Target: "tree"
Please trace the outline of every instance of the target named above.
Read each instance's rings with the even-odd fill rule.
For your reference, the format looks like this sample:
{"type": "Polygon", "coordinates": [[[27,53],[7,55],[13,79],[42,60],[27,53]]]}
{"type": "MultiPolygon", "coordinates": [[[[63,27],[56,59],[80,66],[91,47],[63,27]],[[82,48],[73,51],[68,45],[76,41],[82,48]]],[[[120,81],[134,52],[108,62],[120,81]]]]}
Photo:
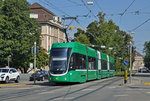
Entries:
{"type": "Polygon", "coordinates": [[[48,52],[43,48],[41,46],[39,54],[37,56],[37,68],[41,69],[41,67],[45,67],[45,66],[49,65],[49,55],[45,52],[48,52]]]}
{"type": "MultiPolygon", "coordinates": [[[[107,21],[105,19],[105,15],[107,15],[100,12],[98,15],[99,19],[99,21],[94,21],[89,24],[87,28],[87,31],[85,32],[84,33],[87,37],[92,45],[96,45],[98,47],[94,47],[95,49],[105,53],[109,55],[110,56],[114,57],[116,62],[116,66],[117,68],[121,68],[122,71],[125,67],[123,66],[123,62],[124,60],[128,60],[129,62],[129,56],[127,52],[126,51],[126,47],[130,46],[129,45],[129,42],[132,41],[132,37],[124,31],[121,31],[117,25],[111,20],[107,21]],[[102,50],[101,45],[103,45],[107,47],[112,47],[113,49],[114,50],[110,50],[107,48],[103,49],[102,50]]],[[[78,38],[78,42],[79,41],[82,41],[78,37],[84,32],[78,30],[76,34],[75,32],[76,38],[75,40],[78,38]]]]}
{"type": "Polygon", "coordinates": [[[75,41],[86,45],[90,45],[90,42],[88,37],[84,34],[80,34],[75,40],[75,41]]]}
{"type": "Polygon", "coordinates": [[[34,41],[36,41],[38,46],[40,45],[40,37],[39,26],[36,20],[34,19],[29,18],[30,10],[29,6],[30,6],[27,0],[4,0],[4,2],[0,12],[1,12],[2,16],[0,18],[0,58],[1,66],[6,66],[7,64],[7,58],[10,54],[11,56],[11,66],[18,68],[23,71],[26,72],[28,68],[29,62],[29,58],[32,56],[30,52],[30,49],[33,45],[34,41]]]}
{"type": "Polygon", "coordinates": [[[148,42],[145,42],[144,46],[144,50],[145,54],[144,59],[145,67],[149,68],[150,70],[150,41],[146,41],[148,42]]]}

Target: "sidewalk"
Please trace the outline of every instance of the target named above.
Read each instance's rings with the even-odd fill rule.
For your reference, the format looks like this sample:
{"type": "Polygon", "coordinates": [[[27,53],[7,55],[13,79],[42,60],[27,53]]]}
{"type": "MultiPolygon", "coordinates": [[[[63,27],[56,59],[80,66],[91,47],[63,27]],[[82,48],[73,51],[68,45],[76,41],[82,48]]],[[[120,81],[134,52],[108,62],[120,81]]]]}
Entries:
{"type": "MultiPolygon", "coordinates": [[[[128,79],[126,84],[125,85],[123,81],[120,85],[121,86],[128,86],[139,85],[143,85],[144,84],[142,80],[141,79],[141,78],[136,77],[132,77],[131,82],[131,84],[129,78],[128,79]]],[[[124,79],[123,80],[124,82],[124,79]]]]}
{"type": "Polygon", "coordinates": [[[36,81],[36,85],[34,85],[34,81],[20,81],[19,83],[9,82],[8,84],[2,83],[0,83],[0,88],[26,88],[37,87],[48,86],[51,84],[46,80],[44,81],[36,81]]]}

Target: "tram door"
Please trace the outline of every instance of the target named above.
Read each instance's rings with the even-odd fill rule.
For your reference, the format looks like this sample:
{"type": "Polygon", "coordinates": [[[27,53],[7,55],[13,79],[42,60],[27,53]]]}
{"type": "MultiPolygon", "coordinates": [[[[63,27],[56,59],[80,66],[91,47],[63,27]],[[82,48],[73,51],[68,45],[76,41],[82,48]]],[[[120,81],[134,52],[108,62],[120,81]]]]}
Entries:
{"type": "Polygon", "coordinates": [[[98,52],[98,71],[99,75],[101,71],[101,55],[99,51],[98,52]]]}

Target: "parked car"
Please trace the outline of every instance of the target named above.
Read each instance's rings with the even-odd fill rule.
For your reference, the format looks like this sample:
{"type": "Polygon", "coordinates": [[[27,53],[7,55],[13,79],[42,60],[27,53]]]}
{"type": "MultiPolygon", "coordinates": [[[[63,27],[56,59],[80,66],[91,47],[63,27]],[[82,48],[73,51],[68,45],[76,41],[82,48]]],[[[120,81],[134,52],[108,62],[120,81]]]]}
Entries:
{"type": "Polygon", "coordinates": [[[9,83],[8,82],[13,80],[14,81],[17,83],[19,82],[20,78],[20,76],[18,72],[15,68],[0,68],[0,81],[4,81],[5,83],[9,83]]]}
{"type": "Polygon", "coordinates": [[[139,67],[141,68],[137,71],[142,73],[146,73],[150,72],[150,70],[146,67],[139,67]]]}
{"type": "Polygon", "coordinates": [[[48,71],[42,70],[43,71],[38,71],[34,73],[30,76],[29,80],[32,81],[34,80],[34,76],[35,76],[35,80],[41,81],[45,81],[43,80],[48,79],[48,71]]]}

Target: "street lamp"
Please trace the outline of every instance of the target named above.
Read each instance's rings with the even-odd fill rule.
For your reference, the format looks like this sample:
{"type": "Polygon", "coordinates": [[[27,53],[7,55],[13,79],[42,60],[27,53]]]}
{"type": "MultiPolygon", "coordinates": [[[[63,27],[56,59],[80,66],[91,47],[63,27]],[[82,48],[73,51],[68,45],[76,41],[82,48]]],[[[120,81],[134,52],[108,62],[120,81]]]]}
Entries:
{"type": "Polygon", "coordinates": [[[132,71],[132,42],[130,40],[130,83],[131,83],[132,71]]]}
{"type": "MultiPolygon", "coordinates": [[[[130,41],[129,45],[130,47],[130,75],[129,80],[131,84],[132,71],[132,47],[133,43],[130,41]]],[[[130,32],[131,34],[135,34],[135,32],[131,31],[130,32]]]]}
{"type": "Polygon", "coordinates": [[[93,2],[92,1],[88,1],[87,4],[89,5],[93,5],[93,2]]]}
{"type": "Polygon", "coordinates": [[[106,48],[106,46],[102,45],[101,48],[106,48]]]}
{"type": "Polygon", "coordinates": [[[12,56],[10,55],[9,54],[8,59],[8,68],[10,68],[10,59],[9,58],[12,56]]]}
{"type": "Polygon", "coordinates": [[[107,49],[111,50],[114,48],[110,47],[107,49]]]}

